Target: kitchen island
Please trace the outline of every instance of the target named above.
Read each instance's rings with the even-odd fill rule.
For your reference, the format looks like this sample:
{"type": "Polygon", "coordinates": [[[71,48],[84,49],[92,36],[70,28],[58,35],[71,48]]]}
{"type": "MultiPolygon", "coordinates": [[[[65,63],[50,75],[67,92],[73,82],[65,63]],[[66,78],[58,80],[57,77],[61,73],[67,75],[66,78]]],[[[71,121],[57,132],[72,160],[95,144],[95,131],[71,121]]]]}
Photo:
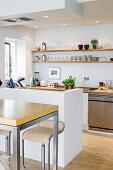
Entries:
{"type": "MultiPolygon", "coordinates": [[[[63,133],[59,135],[59,159],[58,163],[60,167],[64,167],[78,155],[82,150],[82,121],[83,101],[83,93],[82,89],[76,89],[64,91],[55,91],[43,90],[23,89],[12,89],[0,88],[0,99],[5,99],[16,100],[20,101],[37,103],[48,104],[58,105],[59,107],[59,120],[64,122],[65,124],[65,129],[63,133]]],[[[41,159],[41,145],[39,144],[28,141],[26,141],[25,144],[25,157],[40,161],[41,159]]],[[[52,149],[51,151],[51,164],[52,162],[52,149]]],[[[47,160],[47,154],[46,156],[46,162],[47,160]]],[[[52,141],[51,143],[51,148],[52,146],[52,141]]]]}

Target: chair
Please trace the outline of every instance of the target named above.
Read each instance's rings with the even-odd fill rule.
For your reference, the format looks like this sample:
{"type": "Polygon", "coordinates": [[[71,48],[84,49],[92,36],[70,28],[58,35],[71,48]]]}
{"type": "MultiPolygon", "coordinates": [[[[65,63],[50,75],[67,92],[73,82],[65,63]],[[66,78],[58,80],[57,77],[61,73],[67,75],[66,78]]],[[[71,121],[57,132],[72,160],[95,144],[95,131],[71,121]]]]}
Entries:
{"type": "Polygon", "coordinates": [[[11,132],[10,131],[2,130],[0,128],[0,135],[2,135],[6,136],[5,139],[5,151],[6,155],[10,156],[10,144],[11,132]]]}
{"type": "MultiPolygon", "coordinates": [[[[22,142],[22,167],[25,168],[26,168],[24,162],[24,140],[32,141],[35,142],[40,143],[42,144],[41,149],[41,157],[42,165],[42,169],[45,170],[45,144],[49,145],[48,146],[48,170],[50,170],[50,143],[51,139],[53,136],[53,121],[49,120],[47,120],[42,122],[39,124],[40,125],[36,127],[26,131],[23,135],[22,142]]],[[[58,134],[62,133],[64,130],[65,126],[63,122],[59,121],[58,124],[58,134]]]]}

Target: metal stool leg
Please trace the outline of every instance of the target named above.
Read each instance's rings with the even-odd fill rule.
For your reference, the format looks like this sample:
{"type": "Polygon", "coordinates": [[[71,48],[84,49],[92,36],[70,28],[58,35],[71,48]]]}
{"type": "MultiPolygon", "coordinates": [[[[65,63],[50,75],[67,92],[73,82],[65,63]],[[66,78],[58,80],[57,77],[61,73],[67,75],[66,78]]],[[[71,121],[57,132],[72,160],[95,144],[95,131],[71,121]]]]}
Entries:
{"type": "Polygon", "coordinates": [[[26,169],[25,168],[24,159],[24,140],[22,138],[22,168],[26,169]]]}
{"type": "Polygon", "coordinates": [[[50,141],[49,139],[48,146],[48,170],[50,170],[50,141]]]}
{"type": "Polygon", "coordinates": [[[7,140],[8,144],[8,156],[12,155],[11,154],[11,150],[10,152],[11,146],[11,132],[9,132],[8,141],[7,140]]]}
{"type": "Polygon", "coordinates": [[[11,133],[10,131],[8,136],[6,136],[5,141],[5,151],[6,155],[10,156],[11,152],[10,154],[10,145],[11,137],[11,133]]]}
{"type": "Polygon", "coordinates": [[[45,146],[46,145],[42,144],[41,149],[41,159],[42,163],[41,161],[42,165],[41,169],[44,170],[45,170],[45,146]]]}
{"type": "Polygon", "coordinates": [[[8,154],[8,136],[6,136],[5,141],[5,152],[7,156],[8,154]]]}

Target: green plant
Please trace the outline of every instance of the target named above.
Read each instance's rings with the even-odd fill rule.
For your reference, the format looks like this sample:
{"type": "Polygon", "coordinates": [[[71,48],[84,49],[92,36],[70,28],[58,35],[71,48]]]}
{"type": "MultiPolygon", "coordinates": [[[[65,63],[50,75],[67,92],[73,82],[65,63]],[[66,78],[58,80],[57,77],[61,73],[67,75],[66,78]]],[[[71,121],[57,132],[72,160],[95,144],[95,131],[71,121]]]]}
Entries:
{"type": "Polygon", "coordinates": [[[68,81],[68,85],[71,86],[75,86],[75,78],[76,80],[75,76],[74,78],[71,76],[69,76],[68,81]]]}
{"type": "Polygon", "coordinates": [[[62,82],[64,86],[68,86],[69,85],[68,80],[69,79],[66,79],[62,81],[62,82]]]}
{"type": "Polygon", "coordinates": [[[98,40],[96,39],[92,39],[91,42],[92,45],[94,45],[98,44],[98,40]]]}

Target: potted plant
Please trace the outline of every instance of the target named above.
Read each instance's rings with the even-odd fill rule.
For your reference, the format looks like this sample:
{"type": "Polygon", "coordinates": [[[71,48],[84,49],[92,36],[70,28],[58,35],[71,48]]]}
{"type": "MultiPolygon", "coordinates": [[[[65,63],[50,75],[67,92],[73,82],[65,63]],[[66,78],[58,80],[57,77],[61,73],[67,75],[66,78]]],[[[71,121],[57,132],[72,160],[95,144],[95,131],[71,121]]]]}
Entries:
{"type": "Polygon", "coordinates": [[[96,49],[97,48],[98,40],[97,39],[93,39],[92,38],[91,43],[93,47],[93,49],[96,49]]]}
{"type": "Polygon", "coordinates": [[[62,81],[63,84],[65,89],[68,89],[69,83],[68,84],[68,79],[66,79],[62,81]]]}
{"type": "Polygon", "coordinates": [[[71,89],[73,89],[75,85],[75,76],[74,78],[71,76],[69,76],[68,83],[71,89]]]}

